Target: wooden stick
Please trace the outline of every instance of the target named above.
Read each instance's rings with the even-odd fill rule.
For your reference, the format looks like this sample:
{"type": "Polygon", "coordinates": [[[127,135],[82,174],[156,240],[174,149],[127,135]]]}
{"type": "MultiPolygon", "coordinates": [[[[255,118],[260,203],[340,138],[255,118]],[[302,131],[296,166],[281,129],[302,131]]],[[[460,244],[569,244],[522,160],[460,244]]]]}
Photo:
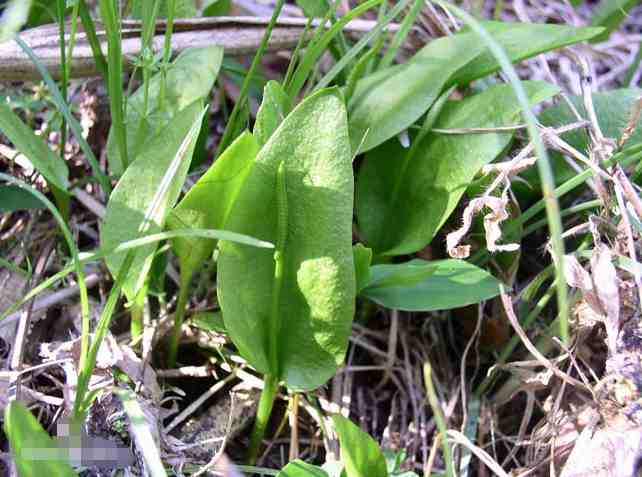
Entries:
{"type": "MultiPolygon", "coordinates": [[[[174,32],[172,36],[172,51],[176,54],[189,47],[199,47],[217,45],[224,47],[226,55],[243,55],[253,53],[258,47],[269,19],[257,17],[210,17],[208,18],[178,19],[174,21],[174,32]]],[[[53,77],[58,78],[60,71],[60,54],[58,26],[52,24],[38,27],[20,33],[20,38],[31,47],[53,77]]],[[[12,40],[0,44],[0,81],[15,80],[32,80],[39,79],[40,75],[33,64],[17,43],[12,40]]],[[[306,18],[283,18],[278,21],[269,42],[268,51],[278,51],[295,47],[304,29],[306,18]]],[[[85,31],[77,31],[70,69],[70,77],[85,77],[98,76],[98,72],[85,31]]],[[[124,58],[124,69],[129,70],[140,51],[142,25],[140,21],[122,20],[122,50],[124,58]]],[[[355,20],[346,24],[345,31],[351,33],[366,32],[375,27],[376,21],[355,20]]],[[[155,52],[163,49],[165,21],[158,21],[152,42],[155,52]]],[[[96,23],[97,35],[100,41],[103,52],[107,50],[105,30],[100,23],[96,23]]],[[[387,31],[395,31],[399,25],[390,24],[387,31]]]]}

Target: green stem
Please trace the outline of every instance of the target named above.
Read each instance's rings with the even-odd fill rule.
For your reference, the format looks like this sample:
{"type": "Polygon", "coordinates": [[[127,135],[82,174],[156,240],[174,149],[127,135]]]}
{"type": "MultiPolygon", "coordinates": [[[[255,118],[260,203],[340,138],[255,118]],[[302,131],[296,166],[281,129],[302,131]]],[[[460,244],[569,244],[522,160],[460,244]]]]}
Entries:
{"type": "Polygon", "coordinates": [[[131,304],[130,312],[131,316],[131,334],[132,340],[135,340],[141,336],[144,328],[144,312],[146,295],[146,286],[137,295],[135,299],[131,304]]]}
{"type": "Polygon", "coordinates": [[[98,71],[100,72],[106,83],[108,80],[107,63],[101,49],[99,41],[96,32],[95,25],[84,0],[79,0],[79,13],[83,27],[91,48],[98,71]]]}
{"type": "Polygon", "coordinates": [[[161,68],[160,70],[161,74],[159,97],[159,106],[161,111],[165,111],[166,79],[167,71],[169,66],[169,62],[171,54],[171,40],[173,32],[173,25],[175,10],[175,0],[168,0],[167,5],[167,18],[165,35],[164,40],[163,58],[161,68]]]}
{"type": "MultiPolygon", "coordinates": [[[[57,8],[58,21],[59,25],[59,45],[61,58],[60,71],[61,76],[60,87],[61,93],[65,102],[67,102],[68,69],[65,45],[65,22],[64,18],[65,8],[65,4],[64,0],[58,0],[56,4],[57,8]]],[[[65,118],[63,117],[62,119],[60,141],[60,155],[64,162],[64,154],[67,138],[67,127],[65,118]]]]}
{"type": "Polygon", "coordinates": [[[181,273],[181,278],[179,288],[179,293],[174,318],[174,323],[169,345],[168,358],[168,367],[171,368],[175,367],[179,342],[181,334],[181,329],[186,308],[189,296],[189,287],[192,275],[191,273],[181,273]]]}
{"type": "Polygon", "coordinates": [[[255,465],[258,458],[261,445],[273,407],[275,398],[279,387],[277,377],[271,374],[266,374],[264,378],[264,384],[259,403],[256,418],[251,436],[250,444],[248,454],[248,461],[250,465],[255,465]]]}

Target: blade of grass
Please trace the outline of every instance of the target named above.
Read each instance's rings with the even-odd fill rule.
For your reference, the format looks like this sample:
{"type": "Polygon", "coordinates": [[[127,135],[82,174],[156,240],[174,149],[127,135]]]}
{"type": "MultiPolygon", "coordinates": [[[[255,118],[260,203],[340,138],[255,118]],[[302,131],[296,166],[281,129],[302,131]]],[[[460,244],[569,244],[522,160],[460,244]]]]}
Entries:
{"type": "Polygon", "coordinates": [[[556,265],[557,298],[560,320],[560,337],[564,343],[568,344],[570,339],[569,328],[569,318],[567,288],[563,275],[564,245],[562,237],[562,225],[558,201],[554,194],[555,184],[553,173],[545,146],[539,134],[535,117],[529,106],[529,102],[523,87],[508,57],[503,49],[477,20],[463,10],[451,4],[440,0],[435,1],[443,8],[452,12],[477,33],[496,59],[507,77],[522,108],[522,113],[527,124],[527,129],[538,159],[537,164],[540,177],[551,238],[553,259],[556,265]]]}
{"type": "Polygon", "coordinates": [[[403,21],[400,28],[396,33],[391,42],[389,47],[381,61],[380,60],[379,68],[385,68],[391,65],[396,57],[399,50],[410,31],[423,5],[423,0],[416,0],[410,11],[406,16],[403,21]]]}
{"type": "MultiPolygon", "coordinates": [[[[195,237],[216,240],[224,240],[261,248],[275,248],[272,243],[264,241],[245,235],[223,230],[211,229],[178,229],[176,230],[148,235],[121,243],[117,247],[106,249],[99,249],[93,252],[80,252],[79,259],[81,264],[85,264],[98,261],[112,255],[141,247],[148,244],[180,237],[195,237]]],[[[20,300],[6,309],[0,316],[0,322],[31,299],[71,273],[75,270],[74,265],[70,265],[48,278],[32,289],[20,300]]]]}
{"type": "Polygon", "coordinates": [[[62,113],[73,132],[80,147],[89,162],[93,172],[104,193],[108,196],[111,191],[111,185],[109,179],[101,169],[91,148],[83,136],[81,126],[72,114],[61,93],[45,67],[32,50],[17,34],[15,40],[18,44],[29,57],[40,73],[52,96],[54,102],[61,113],[62,113]]]}
{"type": "Polygon", "coordinates": [[[338,21],[331,26],[316,42],[312,42],[308,45],[306,53],[296,70],[293,76],[291,84],[286,88],[286,92],[292,101],[297,97],[310,73],[314,68],[319,58],[332,40],[343,28],[348,22],[385,0],[369,0],[351,10],[338,21]]]}
{"type": "Polygon", "coordinates": [[[454,464],[452,452],[448,441],[447,434],[448,429],[444,415],[436,393],[432,379],[432,369],[430,363],[426,362],[424,365],[424,381],[427,397],[432,410],[434,419],[439,432],[439,438],[441,439],[443,458],[446,468],[446,477],[455,477],[454,464]]]}
{"type": "Polygon", "coordinates": [[[159,104],[161,111],[164,111],[166,91],[166,77],[169,66],[169,63],[171,55],[171,39],[173,32],[173,26],[175,11],[175,0],[167,0],[167,21],[165,35],[164,39],[163,58],[161,66],[161,75],[160,94],[159,104]]]}
{"type": "MultiPolygon", "coordinates": [[[[334,15],[337,9],[340,4],[341,0],[335,0],[334,2],[330,2],[330,5],[324,16],[317,25],[311,38],[308,42],[306,50],[303,56],[302,60],[309,54],[310,46],[314,45],[321,37],[325,27],[334,15]]],[[[283,81],[283,87],[286,92],[289,91],[291,85],[293,70],[288,76],[287,81],[283,81]]],[[[289,95],[291,102],[295,99],[289,95]]],[[[299,39],[305,42],[305,38],[301,38],[299,39]]]]}
{"type": "Polygon", "coordinates": [[[315,86],[313,91],[317,91],[329,85],[341,72],[345,67],[349,65],[352,61],[360,52],[364,48],[368,45],[373,38],[380,34],[387,25],[409,4],[414,0],[402,0],[380,21],[377,23],[376,27],[371,30],[360,39],[323,77],[315,86]]]}
{"type": "Polygon", "coordinates": [[[114,387],[113,392],[120,398],[124,409],[129,418],[132,431],[136,444],[136,448],[142,453],[148,472],[151,477],[166,477],[167,475],[162,462],[159,450],[150,429],[150,425],[134,393],[125,389],[114,387]]]}
{"type": "MultiPolygon", "coordinates": [[[[60,84],[61,94],[66,104],[67,103],[68,95],[67,89],[68,83],[68,68],[65,45],[65,19],[64,17],[66,4],[65,0],[57,0],[56,3],[58,24],[59,28],[59,45],[61,58],[60,69],[60,84]]],[[[62,121],[60,139],[60,155],[63,160],[67,137],[67,127],[65,118],[63,116],[62,121]]]]}
{"type": "Polygon", "coordinates": [[[312,23],[312,18],[308,18],[307,22],[296,46],[291,56],[286,73],[282,82],[282,85],[287,85],[289,82],[293,73],[301,50],[309,33],[312,23]]]}
{"type": "Polygon", "coordinates": [[[216,151],[215,157],[219,157],[220,155],[232,141],[234,132],[239,130],[239,126],[237,123],[237,118],[245,105],[252,79],[256,71],[265,52],[274,27],[282,9],[284,4],[284,0],[277,0],[272,16],[264,34],[260,45],[254,57],[244,81],[238,98],[235,104],[224,132],[216,151]]]}
{"type": "Polygon", "coordinates": [[[125,171],[129,164],[126,137],[123,103],[123,93],[122,81],[123,75],[121,35],[120,24],[120,18],[114,0],[99,0],[99,5],[101,16],[106,32],[108,48],[107,60],[108,62],[108,90],[110,102],[110,109],[113,128],[121,162],[122,170],[125,171]]]}
{"type": "Polygon", "coordinates": [[[95,62],[98,70],[106,82],[108,81],[108,71],[107,63],[101,49],[99,40],[97,36],[95,25],[84,0],[79,0],[79,13],[81,20],[81,22],[94,57],[95,62]]]}
{"type": "Polygon", "coordinates": [[[79,256],[79,252],[74,241],[72,234],[67,225],[65,220],[53,203],[50,202],[43,194],[24,182],[4,173],[0,173],[0,179],[8,183],[16,186],[32,195],[38,200],[43,203],[53,216],[61,231],[68,248],[72,256],[73,265],[70,267],[76,274],[79,288],[81,304],[81,346],[80,363],[82,364],[87,353],[88,348],[89,330],[89,304],[88,295],[83,268],[79,256]]]}

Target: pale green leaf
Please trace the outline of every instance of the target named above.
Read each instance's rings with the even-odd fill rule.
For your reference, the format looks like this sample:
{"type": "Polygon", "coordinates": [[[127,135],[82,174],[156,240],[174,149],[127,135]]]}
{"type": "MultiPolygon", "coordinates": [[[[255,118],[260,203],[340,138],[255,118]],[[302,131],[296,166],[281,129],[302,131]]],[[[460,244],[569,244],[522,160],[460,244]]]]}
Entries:
{"type": "MultiPolygon", "coordinates": [[[[172,64],[167,72],[165,98],[163,109],[160,103],[160,89],[161,77],[160,72],[150,78],[147,105],[145,109],[145,89],[143,85],[127,99],[126,119],[126,142],[129,159],[137,157],[142,151],[148,148],[148,142],[163,129],[172,122],[178,113],[198,100],[203,100],[210,93],[220,68],[223,56],[223,48],[216,46],[200,48],[189,48],[183,51],[172,64]]],[[[107,154],[112,172],[118,176],[122,173],[121,159],[116,143],[113,127],[108,135],[107,154]]]]}
{"type": "Polygon", "coordinates": [[[218,294],[226,329],[243,357],[260,372],[272,374],[291,388],[308,390],[318,387],[333,375],[344,358],[355,304],[355,281],[351,242],[352,235],[353,179],[345,109],[342,98],[335,88],[311,95],[289,114],[259,153],[256,162],[237,199],[228,222],[229,229],[276,243],[276,252],[263,251],[221,240],[218,267],[218,294]],[[284,266],[276,274],[275,262],[284,266]]]}
{"type": "MultiPolygon", "coordinates": [[[[105,249],[113,248],[124,242],[139,238],[143,222],[150,224],[147,232],[151,234],[160,232],[163,228],[168,214],[178,198],[181,187],[185,179],[202,119],[203,112],[198,101],[181,111],[171,123],[155,137],[127,169],[112,193],[108,203],[101,233],[101,247],[105,249]],[[148,210],[164,180],[167,170],[179,160],[178,167],[166,193],[162,197],[156,208],[146,220],[148,210]]],[[[131,271],[123,285],[123,292],[132,301],[142,286],[151,265],[157,244],[153,243],[140,247],[131,266],[131,271]]],[[[117,275],[127,254],[119,253],[107,256],[106,263],[113,276],[117,275]]]]}
{"type": "Polygon", "coordinates": [[[32,0],[10,0],[4,7],[4,9],[0,18],[0,43],[11,39],[25,24],[28,18],[32,0]]]}
{"type": "MultiPolygon", "coordinates": [[[[464,84],[497,71],[499,67],[494,57],[474,33],[464,32],[431,41],[406,63],[379,71],[359,81],[349,103],[351,143],[354,151],[366,137],[360,150],[365,153],[409,127],[426,112],[445,87],[457,84],[464,84]]],[[[516,62],[540,53],[588,39],[602,31],[598,28],[576,28],[558,25],[518,23],[484,22],[483,24],[506,51],[511,61],[516,62]]]]}
{"type": "Polygon", "coordinates": [[[372,266],[370,272],[370,281],[359,294],[387,308],[409,311],[431,311],[452,309],[480,302],[498,296],[500,282],[486,271],[464,261],[452,259],[429,261],[415,259],[402,264],[385,264],[372,266]]]}
{"type": "MultiPolygon", "coordinates": [[[[356,209],[361,235],[377,254],[396,255],[413,253],[428,245],[456,207],[466,189],[482,167],[495,159],[510,144],[512,132],[450,135],[432,133],[425,136],[417,148],[404,149],[395,138],[368,154],[359,172],[357,184],[356,209]],[[407,155],[411,150],[417,150],[412,158],[407,155]]],[[[460,101],[451,101],[444,106],[434,126],[445,129],[475,127],[487,128],[512,125],[520,122],[520,108],[509,85],[500,84],[460,101]]],[[[523,82],[532,105],[557,94],[558,87],[542,82],[523,82]]]]}
{"type": "MultiPolygon", "coordinates": [[[[603,28],[589,27],[572,27],[564,25],[511,22],[486,21],[480,23],[493,37],[505,51],[511,62],[518,62],[544,52],[549,51],[590,39],[602,32],[603,28]]],[[[488,50],[484,48],[484,52],[463,68],[450,80],[449,84],[464,84],[492,73],[497,72],[500,68],[494,55],[488,50]]]]}

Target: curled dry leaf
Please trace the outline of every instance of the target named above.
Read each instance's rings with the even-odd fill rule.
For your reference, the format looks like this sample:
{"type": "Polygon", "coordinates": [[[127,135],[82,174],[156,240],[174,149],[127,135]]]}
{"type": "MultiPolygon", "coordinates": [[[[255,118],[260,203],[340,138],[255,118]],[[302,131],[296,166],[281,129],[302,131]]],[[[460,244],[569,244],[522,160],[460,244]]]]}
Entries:
{"type": "Polygon", "coordinates": [[[620,325],[620,300],[617,275],[615,268],[612,262],[612,254],[609,248],[603,244],[599,244],[595,247],[591,261],[591,266],[592,276],[596,294],[607,320],[605,323],[608,339],[608,347],[612,355],[616,352],[616,343],[620,325]]]}
{"type": "Polygon", "coordinates": [[[501,197],[495,197],[487,196],[474,199],[470,202],[464,211],[463,216],[463,224],[461,228],[447,235],[447,249],[450,256],[454,258],[467,258],[470,254],[470,245],[459,245],[471,228],[474,216],[480,212],[485,208],[489,208],[492,211],[484,216],[484,227],[488,252],[511,252],[519,249],[519,244],[514,243],[506,244],[497,244],[502,236],[500,224],[510,216],[507,210],[508,200],[506,190],[501,197]]]}

